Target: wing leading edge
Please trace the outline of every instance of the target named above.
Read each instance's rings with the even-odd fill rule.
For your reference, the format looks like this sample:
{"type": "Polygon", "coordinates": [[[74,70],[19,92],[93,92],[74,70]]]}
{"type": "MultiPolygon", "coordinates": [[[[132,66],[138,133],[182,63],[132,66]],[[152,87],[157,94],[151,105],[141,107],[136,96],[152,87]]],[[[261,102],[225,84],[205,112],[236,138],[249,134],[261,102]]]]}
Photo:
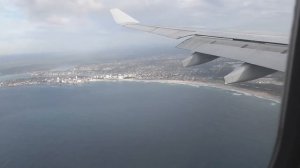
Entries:
{"type": "Polygon", "coordinates": [[[117,23],[125,27],[159,35],[175,39],[180,39],[185,37],[189,37],[177,46],[178,48],[185,49],[192,51],[193,55],[183,61],[183,66],[192,66],[206,63],[221,57],[237,60],[244,62],[242,65],[229,74],[224,78],[226,84],[248,81],[263,77],[278,71],[284,72],[286,68],[286,62],[288,50],[288,44],[289,38],[284,36],[270,35],[265,35],[246,33],[224,32],[200,30],[198,31],[186,29],[144,25],[135,19],[118,9],[112,9],[111,12],[114,19],[117,23]]]}

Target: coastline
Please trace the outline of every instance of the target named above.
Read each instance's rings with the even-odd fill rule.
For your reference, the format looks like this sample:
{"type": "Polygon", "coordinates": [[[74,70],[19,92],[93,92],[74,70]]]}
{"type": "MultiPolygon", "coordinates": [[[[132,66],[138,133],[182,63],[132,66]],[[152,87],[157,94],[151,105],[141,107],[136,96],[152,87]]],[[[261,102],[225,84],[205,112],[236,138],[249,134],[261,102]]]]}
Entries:
{"type": "MultiPolygon", "coordinates": [[[[192,81],[172,80],[155,80],[135,79],[92,79],[92,80],[76,83],[71,84],[74,85],[80,85],[89,83],[100,82],[130,82],[151,83],[157,83],[173,85],[182,85],[194,87],[207,87],[219,89],[226,91],[232,91],[234,95],[238,96],[242,95],[249,96],[253,96],[258,98],[272,101],[276,103],[281,103],[281,98],[280,96],[276,96],[265,92],[255,91],[250,89],[242,88],[231,85],[226,85],[222,83],[213,82],[201,81],[192,81]]],[[[71,85],[70,83],[62,84],[57,84],[51,83],[53,84],[46,84],[49,85],[55,86],[62,85],[71,85]]],[[[24,85],[18,85],[16,86],[10,86],[8,87],[26,86],[24,85]]],[[[32,85],[40,85],[37,83],[32,83],[34,84],[29,84],[32,85]]]]}
{"type": "Polygon", "coordinates": [[[173,85],[183,85],[195,87],[208,87],[215,88],[228,91],[234,92],[236,92],[232,94],[238,95],[237,96],[241,94],[247,96],[253,96],[258,98],[272,101],[276,103],[281,103],[281,98],[278,96],[276,96],[263,92],[254,91],[249,89],[240,88],[230,85],[226,85],[218,83],[207,82],[199,81],[190,81],[170,80],[147,80],[129,79],[125,79],[121,80],[94,80],[89,82],[133,82],[152,83],[170,84],[173,85]]]}

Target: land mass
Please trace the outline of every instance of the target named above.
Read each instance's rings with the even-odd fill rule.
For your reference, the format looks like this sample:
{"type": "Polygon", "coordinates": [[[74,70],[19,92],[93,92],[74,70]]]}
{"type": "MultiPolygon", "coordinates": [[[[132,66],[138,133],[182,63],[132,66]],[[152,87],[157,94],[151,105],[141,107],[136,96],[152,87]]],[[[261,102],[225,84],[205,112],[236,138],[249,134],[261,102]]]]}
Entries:
{"type": "Polygon", "coordinates": [[[78,63],[74,65],[68,65],[58,66],[40,70],[23,70],[22,73],[14,73],[0,76],[0,87],[14,87],[28,85],[55,85],[59,86],[64,85],[75,85],[92,82],[107,81],[128,81],[151,82],[156,82],[174,84],[182,84],[194,86],[206,86],[224,89],[268,99],[280,102],[280,98],[283,90],[283,85],[284,77],[283,73],[276,73],[260,79],[248,82],[229,85],[225,85],[222,78],[242,63],[225,59],[220,59],[204,65],[196,66],[189,68],[184,68],[181,63],[182,59],[186,56],[180,55],[164,56],[157,56],[108,60],[95,63],[78,63]]]}

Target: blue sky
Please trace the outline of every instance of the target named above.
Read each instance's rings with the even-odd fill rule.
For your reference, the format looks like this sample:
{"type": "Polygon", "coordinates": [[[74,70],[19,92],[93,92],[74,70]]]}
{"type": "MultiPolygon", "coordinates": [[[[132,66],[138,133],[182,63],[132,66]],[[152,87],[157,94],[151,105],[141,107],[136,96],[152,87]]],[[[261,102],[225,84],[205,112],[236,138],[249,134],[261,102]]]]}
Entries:
{"type": "Polygon", "coordinates": [[[288,34],[290,30],[293,13],[294,0],[199,0],[62,0],[0,0],[0,55],[31,53],[65,52],[84,52],[97,51],[107,49],[155,46],[163,45],[170,46],[179,42],[161,37],[147,34],[126,29],[115,24],[110,16],[109,9],[117,7],[125,11],[141,21],[151,24],[156,24],[168,26],[201,28],[247,32],[260,32],[265,33],[288,34]]]}

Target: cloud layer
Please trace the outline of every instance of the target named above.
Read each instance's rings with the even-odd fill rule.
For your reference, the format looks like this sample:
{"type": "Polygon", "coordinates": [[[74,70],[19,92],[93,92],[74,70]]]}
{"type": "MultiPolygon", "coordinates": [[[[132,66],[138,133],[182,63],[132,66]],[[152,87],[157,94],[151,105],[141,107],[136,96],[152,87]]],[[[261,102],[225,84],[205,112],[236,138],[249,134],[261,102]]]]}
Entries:
{"type": "Polygon", "coordinates": [[[169,40],[155,36],[151,36],[121,28],[113,22],[109,13],[109,9],[115,7],[121,8],[137,18],[151,24],[158,24],[181,27],[196,27],[225,30],[252,31],[288,33],[290,29],[293,11],[294,0],[242,0],[150,0],[59,0],[1,0],[0,5],[0,24],[2,25],[0,35],[0,55],[7,54],[30,52],[47,52],[56,51],[58,52],[99,50],[107,48],[142,45],[157,45],[169,43],[169,40]]]}
{"type": "Polygon", "coordinates": [[[41,22],[47,22],[55,24],[66,24],[83,17],[87,16],[91,12],[97,12],[103,8],[103,4],[98,0],[63,0],[65,1],[57,0],[12,0],[13,4],[30,19],[41,22]]]}

